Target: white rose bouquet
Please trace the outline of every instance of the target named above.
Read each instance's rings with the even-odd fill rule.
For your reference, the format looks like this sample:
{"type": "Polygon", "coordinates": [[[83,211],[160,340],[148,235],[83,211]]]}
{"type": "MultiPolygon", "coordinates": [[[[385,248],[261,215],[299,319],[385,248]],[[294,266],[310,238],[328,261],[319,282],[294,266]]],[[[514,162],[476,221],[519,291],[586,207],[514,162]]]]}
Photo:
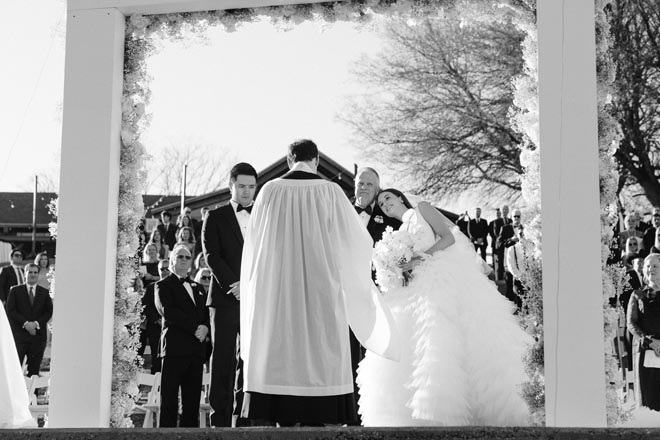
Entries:
{"type": "Polygon", "coordinates": [[[383,238],[375,244],[372,261],[376,271],[376,282],[384,293],[393,288],[405,285],[411,276],[409,272],[404,273],[400,266],[402,264],[410,261],[414,253],[413,247],[414,243],[410,234],[405,230],[394,231],[391,227],[387,227],[383,234],[383,238]]]}

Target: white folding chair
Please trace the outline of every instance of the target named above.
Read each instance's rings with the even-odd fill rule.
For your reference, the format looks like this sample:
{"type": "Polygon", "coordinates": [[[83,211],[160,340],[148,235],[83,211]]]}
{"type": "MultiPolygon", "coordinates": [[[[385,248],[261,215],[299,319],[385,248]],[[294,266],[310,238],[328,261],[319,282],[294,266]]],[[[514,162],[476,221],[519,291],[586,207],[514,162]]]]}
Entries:
{"type": "Polygon", "coordinates": [[[207,417],[210,414],[211,408],[209,401],[211,374],[210,372],[204,372],[202,380],[202,391],[200,401],[199,417],[199,421],[200,427],[206,427],[206,423],[207,417]]]}
{"type": "Polygon", "coordinates": [[[154,428],[154,415],[157,427],[159,425],[160,407],[160,393],[161,373],[159,372],[154,374],[142,373],[138,373],[138,386],[148,386],[150,388],[146,395],[147,396],[141,395],[132,412],[134,414],[144,414],[143,428],[154,428]]]}
{"type": "Polygon", "coordinates": [[[30,398],[29,410],[36,421],[41,416],[47,416],[49,408],[49,386],[50,376],[41,376],[35,375],[30,378],[30,386],[28,390],[29,400],[30,398]],[[36,393],[37,389],[45,389],[45,391],[39,398],[36,393]]]}

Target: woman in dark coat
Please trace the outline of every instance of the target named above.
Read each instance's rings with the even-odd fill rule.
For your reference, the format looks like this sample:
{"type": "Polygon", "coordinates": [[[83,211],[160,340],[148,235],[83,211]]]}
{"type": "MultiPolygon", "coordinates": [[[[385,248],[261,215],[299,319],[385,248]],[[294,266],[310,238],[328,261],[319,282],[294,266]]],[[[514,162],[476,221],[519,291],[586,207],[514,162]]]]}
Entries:
{"type": "Polygon", "coordinates": [[[660,411],[660,254],[650,254],[644,260],[644,277],[647,283],[646,287],[634,291],[628,304],[627,323],[628,330],[633,334],[633,359],[635,370],[635,389],[636,399],[639,405],[644,406],[656,411],[660,411]]]}

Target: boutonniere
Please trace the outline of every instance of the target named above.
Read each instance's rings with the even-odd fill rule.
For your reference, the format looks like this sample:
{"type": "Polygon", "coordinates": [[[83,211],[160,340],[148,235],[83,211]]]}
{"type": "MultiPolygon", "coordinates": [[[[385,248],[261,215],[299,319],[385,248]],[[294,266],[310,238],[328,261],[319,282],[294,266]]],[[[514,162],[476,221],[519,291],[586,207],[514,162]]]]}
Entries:
{"type": "Polygon", "coordinates": [[[193,282],[189,283],[191,284],[191,287],[196,287],[197,285],[197,283],[193,282]]]}
{"type": "Polygon", "coordinates": [[[378,215],[374,217],[374,221],[377,223],[381,223],[380,224],[384,223],[383,217],[380,215],[378,215]]]}

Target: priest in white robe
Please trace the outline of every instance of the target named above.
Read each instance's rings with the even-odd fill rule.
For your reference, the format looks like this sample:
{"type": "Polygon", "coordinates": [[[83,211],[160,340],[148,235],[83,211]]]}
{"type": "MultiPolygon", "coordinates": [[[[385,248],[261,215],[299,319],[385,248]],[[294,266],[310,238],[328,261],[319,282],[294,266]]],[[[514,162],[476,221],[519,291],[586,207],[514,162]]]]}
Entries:
{"type": "Polygon", "coordinates": [[[337,184],[325,180],[316,174],[319,159],[317,146],[311,140],[301,140],[289,146],[287,159],[291,170],[286,175],[263,186],[254,204],[244,244],[241,271],[241,353],[244,363],[244,387],[246,394],[243,409],[243,417],[267,420],[285,425],[317,425],[355,422],[355,409],[349,340],[349,325],[362,344],[368,349],[390,359],[398,359],[400,346],[392,319],[371,279],[372,240],[345,194],[337,184]]]}

